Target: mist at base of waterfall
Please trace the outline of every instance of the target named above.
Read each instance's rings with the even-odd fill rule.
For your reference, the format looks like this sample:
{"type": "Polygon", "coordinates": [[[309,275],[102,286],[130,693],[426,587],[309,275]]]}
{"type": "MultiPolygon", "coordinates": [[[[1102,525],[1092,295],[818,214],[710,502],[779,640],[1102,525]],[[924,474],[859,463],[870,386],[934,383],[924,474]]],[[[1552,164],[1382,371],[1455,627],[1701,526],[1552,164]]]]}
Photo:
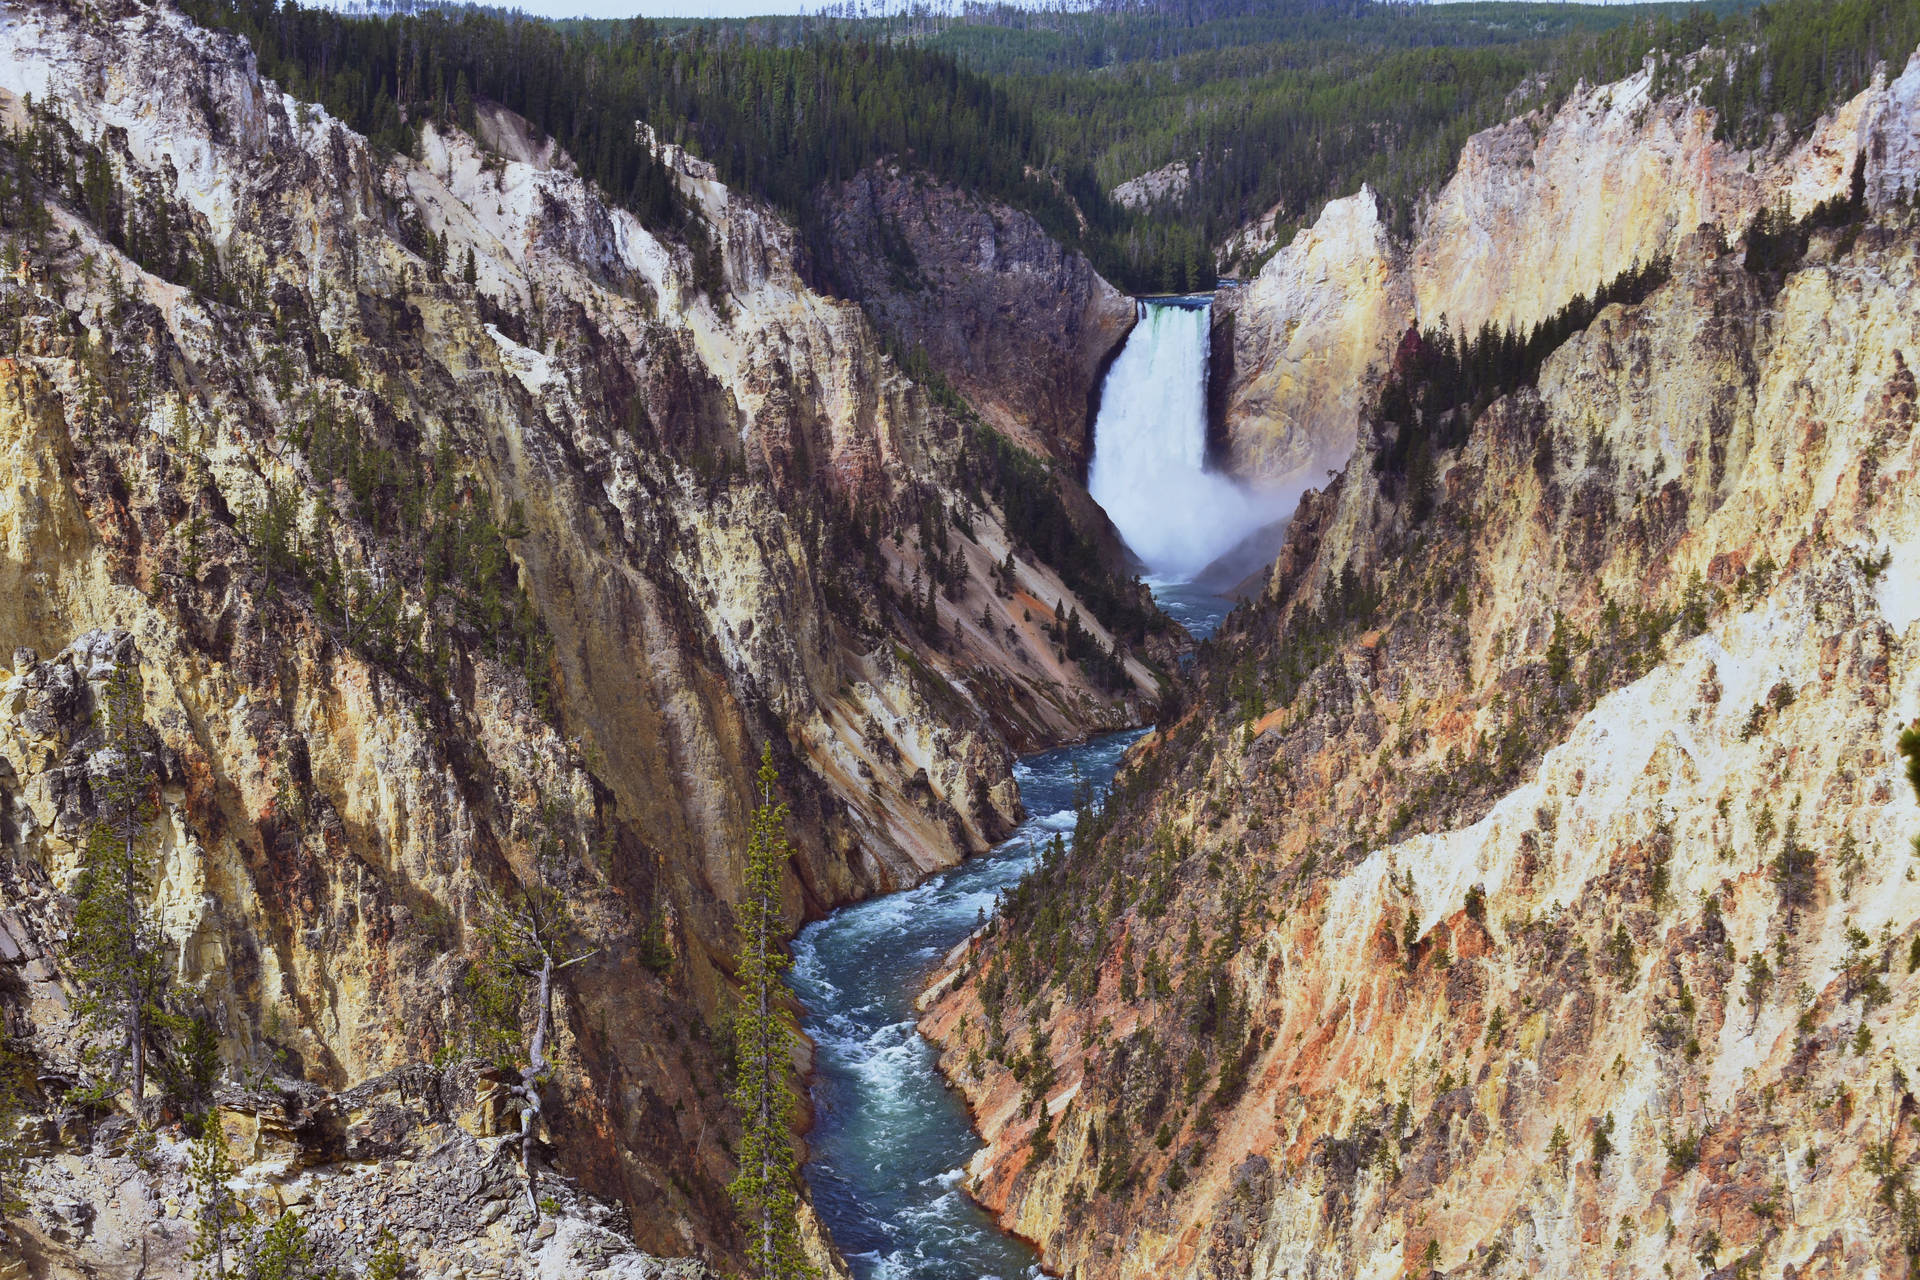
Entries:
{"type": "Polygon", "coordinates": [[[1102,390],[1087,488],[1151,578],[1167,582],[1205,582],[1223,592],[1270,560],[1279,547],[1278,531],[1298,503],[1298,490],[1264,491],[1206,467],[1206,395],[1211,323],[1209,302],[1141,302],[1138,322],[1109,370],[1102,390]]]}

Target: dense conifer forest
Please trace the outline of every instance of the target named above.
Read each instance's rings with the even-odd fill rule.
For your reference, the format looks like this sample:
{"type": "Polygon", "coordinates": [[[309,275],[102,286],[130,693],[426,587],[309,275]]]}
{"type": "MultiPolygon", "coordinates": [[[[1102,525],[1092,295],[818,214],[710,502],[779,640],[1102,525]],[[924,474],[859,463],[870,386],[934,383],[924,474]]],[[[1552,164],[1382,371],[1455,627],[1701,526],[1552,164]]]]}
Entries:
{"type": "Polygon", "coordinates": [[[596,182],[652,225],[704,244],[631,124],[637,119],[715,163],[729,183],[768,198],[807,228],[824,193],[874,159],[897,156],[942,178],[1028,211],[1123,287],[1138,292],[1205,287],[1218,269],[1249,270],[1331,199],[1371,182],[1401,229],[1410,226],[1420,192],[1443,182],[1466,135],[1531,106],[1550,106],[1577,83],[1619,78],[1653,59],[1664,88],[1692,87],[1718,112],[1727,137],[1754,146],[1776,128],[1801,129],[1828,105],[1862,89],[1880,61],[1897,67],[1920,39],[1920,8],[1900,0],[1790,0],[1756,7],[1734,0],[1692,6],[1400,5],[1348,0],[1160,0],[1033,11],[995,4],[939,16],[920,9],[878,18],[822,15],[742,21],[542,21],[490,9],[417,7],[380,16],[349,16],[256,0],[186,0],[195,19],[246,33],[270,76],[393,149],[407,149],[424,119],[465,117],[478,97],[518,111],[564,144],[596,182]],[[1142,207],[1124,208],[1107,195],[1119,182],[1181,160],[1190,180],[1142,207]],[[1214,253],[1237,229],[1272,214],[1274,234],[1232,263],[1214,253]]]}

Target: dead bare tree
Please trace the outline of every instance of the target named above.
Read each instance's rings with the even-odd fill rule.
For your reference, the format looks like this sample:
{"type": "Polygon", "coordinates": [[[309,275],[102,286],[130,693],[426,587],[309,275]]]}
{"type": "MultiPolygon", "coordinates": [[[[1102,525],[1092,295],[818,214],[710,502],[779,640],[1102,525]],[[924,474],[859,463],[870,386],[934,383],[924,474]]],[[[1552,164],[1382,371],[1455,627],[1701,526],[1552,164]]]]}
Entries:
{"type": "Polygon", "coordinates": [[[520,1103],[520,1157],[529,1206],[536,1219],[540,1214],[533,1157],[537,1131],[546,1108],[541,1089],[550,1070],[549,1047],[552,1038],[554,988],[561,974],[598,953],[580,948],[579,932],[562,896],[545,883],[519,890],[510,900],[490,895],[483,901],[480,931],[485,951],[469,978],[483,1030],[483,1048],[498,1064],[518,1072],[518,1082],[508,1090],[520,1103]]]}

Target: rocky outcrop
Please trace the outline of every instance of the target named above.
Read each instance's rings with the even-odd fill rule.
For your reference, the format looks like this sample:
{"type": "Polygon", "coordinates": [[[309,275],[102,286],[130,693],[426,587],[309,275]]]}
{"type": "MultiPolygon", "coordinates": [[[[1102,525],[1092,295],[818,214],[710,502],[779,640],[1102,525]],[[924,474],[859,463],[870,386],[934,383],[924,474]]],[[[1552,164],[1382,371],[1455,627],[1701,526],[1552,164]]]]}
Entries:
{"type": "Polygon", "coordinates": [[[1856,157],[1862,159],[1869,203],[1885,208],[1917,183],[1913,140],[1920,115],[1920,63],[1910,63],[1904,73],[1833,111],[1803,142],[1750,153],[1714,139],[1714,114],[1688,98],[1656,97],[1651,68],[1620,82],[1577,90],[1553,112],[1536,112],[1469,138],[1452,179],[1420,211],[1411,245],[1391,245],[1366,192],[1328,204],[1316,224],[1271,258],[1251,285],[1227,301],[1233,369],[1222,430],[1234,469],[1271,484],[1316,480],[1325,458],[1343,459],[1354,441],[1368,371],[1383,372],[1385,358],[1408,327],[1448,327],[1456,334],[1475,334],[1486,324],[1524,331],[1633,266],[1671,253],[1685,235],[1708,223],[1736,237],[1758,209],[1784,204],[1798,217],[1826,198],[1846,195],[1856,157]]]}
{"type": "Polygon", "coordinates": [[[1190,163],[1184,159],[1173,161],[1158,168],[1120,183],[1109,194],[1115,203],[1129,209],[1144,209],[1158,202],[1170,200],[1177,201],[1185,197],[1191,186],[1192,174],[1190,163]]]}
{"type": "Polygon", "coordinates": [[[1063,249],[1031,216],[937,182],[896,163],[882,162],[854,177],[825,200],[823,256],[830,277],[865,306],[879,328],[904,350],[918,349],[994,428],[1082,472],[1091,455],[1092,404],[1107,365],[1134,323],[1134,304],[1100,277],[1080,254],[1063,249]]]}
{"type": "Polygon", "coordinates": [[[1328,471],[1344,466],[1374,370],[1381,366],[1405,325],[1412,299],[1401,250],[1393,244],[1373,193],[1364,187],[1357,195],[1329,203],[1314,226],[1299,236],[1247,286],[1215,295],[1215,365],[1228,372],[1212,413],[1226,459],[1235,471],[1277,488],[1319,487],[1328,471]]]}
{"type": "MultiPolygon", "coordinates": [[[[240,1206],[269,1222],[290,1211],[299,1214],[315,1271],[358,1275],[383,1248],[393,1248],[419,1276],[458,1273],[478,1280],[599,1275],[620,1280],[702,1280],[713,1273],[696,1261],[659,1259],[634,1250],[624,1209],[558,1183],[546,1190],[542,1217],[534,1220],[512,1152],[518,1131],[498,1102],[504,1093],[493,1074],[417,1067],[382,1076],[340,1095],[288,1080],[225,1089],[212,1115],[245,1169],[230,1185],[240,1206]]],[[[22,1211],[11,1218],[17,1253],[34,1275],[194,1275],[195,1216],[203,1190],[193,1182],[191,1137],[167,1132],[142,1149],[124,1118],[89,1127],[78,1115],[57,1114],[30,1125],[22,1211]]]]}
{"type": "MultiPolygon", "coordinates": [[[[1012,752],[1136,720],[1156,681],[1132,658],[1115,693],[1096,686],[1042,628],[1072,593],[1007,532],[961,421],[895,367],[857,307],[812,293],[795,273],[793,231],[682,156],[667,157],[721,253],[722,283],[703,293],[686,246],[601,200],[557,146],[483,105],[479,140],[428,124],[416,156],[391,156],[259,78],[246,47],[155,6],[0,6],[0,105],[47,159],[46,226],[18,234],[27,259],[0,287],[0,826],[6,910],[31,911],[43,942],[64,930],[80,841],[97,808],[85,780],[100,754],[99,685],[116,666],[137,667],[165,768],[162,813],[146,833],[160,865],[153,896],[183,990],[217,1024],[230,1070],[280,1069],[332,1091],[466,1046],[467,974],[487,894],[542,879],[567,895],[594,953],[563,982],[550,1125],[559,1172],[631,1214],[631,1238],[653,1253],[730,1260],[734,1235],[718,1043],[755,762],[771,747],[794,811],[790,917],[908,882],[988,845],[1018,814],[1012,752]],[[111,217],[65,182],[92,173],[111,217]]],[[[71,1080],[80,1050],[56,947],[34,957],[47,974],[0,991],[14,1036],[71,1080]]]]}
{"type": "Polygon", "coordinates": [[[1234,616],[1203,674],[1210,698],[1144,742],[1078,849],[962,954],[924,1021],[989,1140],[968,1184],[1062,1274],[1082,1276],[1905,1274],[1915,1250],[1913,1055],[1920,1050],[1920,896],[1911,866],[1920,813],[1895,742],[1920,711],[1916,391],[1920,275],[1910,210],[1895,207],[1842,232],[1822,232],[1785,278],[1751,274],[1712,228],[1674,244],[1673,278],[1638,307],[1611,307],[1436,455],[1430,491],[1392,470],[1369,437],[1338,483],[1302,507],[1263,605],[1234,616]]]}

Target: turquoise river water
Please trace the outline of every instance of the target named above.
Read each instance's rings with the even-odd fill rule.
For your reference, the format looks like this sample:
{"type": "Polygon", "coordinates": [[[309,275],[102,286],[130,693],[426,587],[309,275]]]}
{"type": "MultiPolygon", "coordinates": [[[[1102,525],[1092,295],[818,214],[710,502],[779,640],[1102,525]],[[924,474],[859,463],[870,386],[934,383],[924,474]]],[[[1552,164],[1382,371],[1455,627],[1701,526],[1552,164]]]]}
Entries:
{"type": "MultiPolygon", "coordinates": [[[[859,1280],[1013,1280],[1038,1273],[1032,1249],[1001,1231],[961,1188],[964,1167],[978,1146],[960,1097],[946,1087],[936,1068],[934,1050],[916,1031],[913,1003],[936,964],[993,910],[998,894],[1019,882],[1048,840],[1072,837],[1076,780],[1104,793],[1124,752],[1144,731],[1132,731],[1024,758],[1014,768],[1028,816],[1013,836],[994,850],[905,891],[847,907],[805,928],[795,942],[791,984],[806,1010],[803,1026],[817,1047],[811,1095],[816,1115],[805,1172],[819,1213],[859,1280]]],[[[1180,602],[1183,622],[1197,632],[1211,631],[1226,605],[1190,591],[1180,602]]]]}

